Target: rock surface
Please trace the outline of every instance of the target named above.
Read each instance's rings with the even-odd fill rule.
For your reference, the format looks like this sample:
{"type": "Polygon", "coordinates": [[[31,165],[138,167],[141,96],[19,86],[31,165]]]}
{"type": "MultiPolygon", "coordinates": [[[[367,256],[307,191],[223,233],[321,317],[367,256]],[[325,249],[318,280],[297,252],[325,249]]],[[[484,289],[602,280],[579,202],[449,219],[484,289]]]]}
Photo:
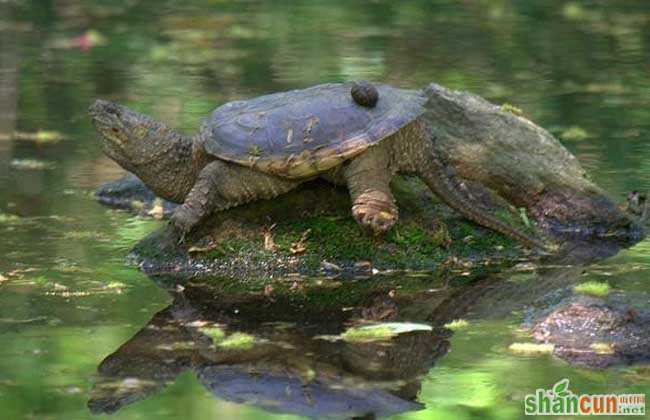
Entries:
{"type": "Polygon", "coordinates": [[[572,364],[600,368],[615,364],[626,364],[650,361],[650,311],[633,308],[625,304],[609,303],[599,299],[581,296],[561,305],[536,323],[532,329],[533,337],[537,342],[552,344],[554,355],[572,364]]]}

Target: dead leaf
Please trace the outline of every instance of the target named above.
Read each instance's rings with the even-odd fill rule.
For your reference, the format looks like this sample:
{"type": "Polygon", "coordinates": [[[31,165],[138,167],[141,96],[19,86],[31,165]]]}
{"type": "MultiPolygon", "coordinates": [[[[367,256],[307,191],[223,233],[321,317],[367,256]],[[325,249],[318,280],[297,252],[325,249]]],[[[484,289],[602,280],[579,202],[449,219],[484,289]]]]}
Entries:
{"type": "Polygon", "coordinates": [[[290,288],[290,291],[293,292],[302,292],[304,289],[302,285],[299,282],[295,281],[294,281],[290,288]]]}
{"type": "Polygon", "coordinates": [[[4,276],[1,273],[0,275],[0,285],[4,284],[7,280],[8,282],[8,278],[4,276]]]}
{"type": "Polygon", "coordinates": [[[301,237],[298,241],[291,244],[290,250],[289,250],[292,255],[298,255],[303,254],[306,250],[306,240],[308,239],[310,232],[311,234],[311,229],[306,229],[308,230],[304,231],[301,237]]]}
{"type": "Polygon", "coordinates": [[[188,253],[191,254],[206,253],[219,248],[218,244],[214,243],[210,243],[209,245],[203,247],[197,246],[193,246],[188,249],[188,253]]]}
{"type": "Polygon", "coordinates": [[[148,215],[152,216],[154,219],[158,220],[162,220],[164,216],[164,209],[162,200],[160,198],[156,198],[153,204],[153,208],[148,212],[148,215]]]}
{"type": "Polygon", "coordinates": [[[276,224],[274,224],[266,230],[265,231],[263,235],[264,235],[264,250],[267,251],[275,251],[277,247],[276,246],[273,236],[272,231],[276,226],[276,224]]]}

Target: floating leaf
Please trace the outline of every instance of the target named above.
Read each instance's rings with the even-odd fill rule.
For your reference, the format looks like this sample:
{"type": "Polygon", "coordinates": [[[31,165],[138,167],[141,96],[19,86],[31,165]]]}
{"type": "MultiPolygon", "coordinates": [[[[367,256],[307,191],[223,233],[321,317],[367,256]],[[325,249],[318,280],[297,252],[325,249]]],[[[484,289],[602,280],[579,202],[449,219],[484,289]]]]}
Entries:
{"type": "Polygon", "coordinates": [[[563,140],[572,141],[577,141],[586,139],[588,137],[588,133],[582,128],[577,126],[572,126],[562,132],[560,136],[563,140]]]}
{"type": "Polygon", "coordinates": [[[513,343],[507,348],[512,352],[517,354],[528,355],[543,354],[552,353],[554,349],[554,344],[546,344],[524,343],[513,343]]]}
{"type": "Polygon", "coordinates": [[[344,340],[350,342],[360,342],[383,341],[388,340],[397,335],[410,332],[421,331],[432,331],[432,327],[428,325],[415,323],[389,322],[391,323],[383,323],[350,328],[343,333],[340,337],[344,340]]]}
{"type": "Polygon", "coordinates": [[[605,355],[614,354],[615,352],[614,347],[609,343],[601,342],[591,343],[590,347],[595,353],[605,355]]]}
{"type": "Polygon", "coordinates": [[[453,331],[457,331],[468,327],[469,326],[469,322],[465,320],[461,319],[457,319],[445,324],[444,327],[453,331]]]}
{"type": "Polygon", "coordinates": [[[15,159],[10,162],[10,166],[15,169],[22,170],[42,170],[51,169],[55,167],[54,163],[50,162],[42,161],[34,159],[15,159]]]}
{"type": "Polygon", "coordinates": [[[65,139],[65,136],[61,133],[56,131],[40,130],[35,132],[21,132],[17,131],[11,134],[5,133],[0,133],[0,141],[7,140],[16,140],[33,141],[37,143],[53,143],[58,142],[65,139]]]}
{"type": "Polygon", "coordinates": [[[226,335],[222,328],[215,326],[211,327],[205,327],[199,328],[199,331],[212,339],[212,340],[215,344],[219,342],[224,339],[226,335]]]}
{"type": "Polygon", "coordinates": [[[20,221],[20,217],[10,214],[0,212],[0,223],[12,223],[20,221]]]}
{"type": "Polygon", "coordinates": [[[232,350],[245,350],[253,347],[255,342],[255,338],[251,335],[239,332],[237,332],[232,334],[220,341],[217,345],[222,348],[232,350]]]}

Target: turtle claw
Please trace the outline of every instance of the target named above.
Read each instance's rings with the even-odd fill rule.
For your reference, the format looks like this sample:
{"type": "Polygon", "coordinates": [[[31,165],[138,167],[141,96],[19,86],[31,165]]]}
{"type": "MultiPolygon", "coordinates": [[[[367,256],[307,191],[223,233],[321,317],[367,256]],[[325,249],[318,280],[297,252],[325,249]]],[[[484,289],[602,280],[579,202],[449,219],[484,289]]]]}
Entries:
{"type": "Polygon", "coordinates": [[[377,235],[383,234],[390,230],[396,222],[398,218],[397,209],[392,203],[384,201],[374,200],[363,201],[359,200],[352,206],[352,213],[357,223],[365,229],[377,235]]]}
{"type": "Polygon", "coordinates": [[[178,245],[181,245],[185,243],[186,237],[198,223],[200,221],[200,217],[190,209],[186,209],[183,207],[179,207],[174,213],[171,218],[171,225],[178,237],[178,245]]]}

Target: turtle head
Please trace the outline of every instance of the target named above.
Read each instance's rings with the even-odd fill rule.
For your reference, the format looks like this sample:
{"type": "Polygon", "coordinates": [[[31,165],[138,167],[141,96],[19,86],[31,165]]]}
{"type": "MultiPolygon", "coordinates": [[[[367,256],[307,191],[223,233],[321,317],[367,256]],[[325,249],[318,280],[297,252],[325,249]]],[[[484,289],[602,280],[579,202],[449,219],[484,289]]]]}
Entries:
{"type": "Polygon", "coordinates": [[[135,164],[156,155],[155,150],[166,149],[162,143],[168,141],[169,129],[162,124],[145,115],[138,113],[118,104],[103,100],[96,100],[89,109],[93,124],[100,136],[104,152],[122,166],[128,169],[135,164]]]}
{"type": "Polygon", "coordinates": [[[196,172],[203,162],[196,160],[193,150],[193,138],[181,135],[164,124],[121,105],[106,100],[97,100],[88,108],[94,126],[98,132],[104,153],[125,169],[135,174],[160,197],[180,202],[196,178],[196,172]]]}

